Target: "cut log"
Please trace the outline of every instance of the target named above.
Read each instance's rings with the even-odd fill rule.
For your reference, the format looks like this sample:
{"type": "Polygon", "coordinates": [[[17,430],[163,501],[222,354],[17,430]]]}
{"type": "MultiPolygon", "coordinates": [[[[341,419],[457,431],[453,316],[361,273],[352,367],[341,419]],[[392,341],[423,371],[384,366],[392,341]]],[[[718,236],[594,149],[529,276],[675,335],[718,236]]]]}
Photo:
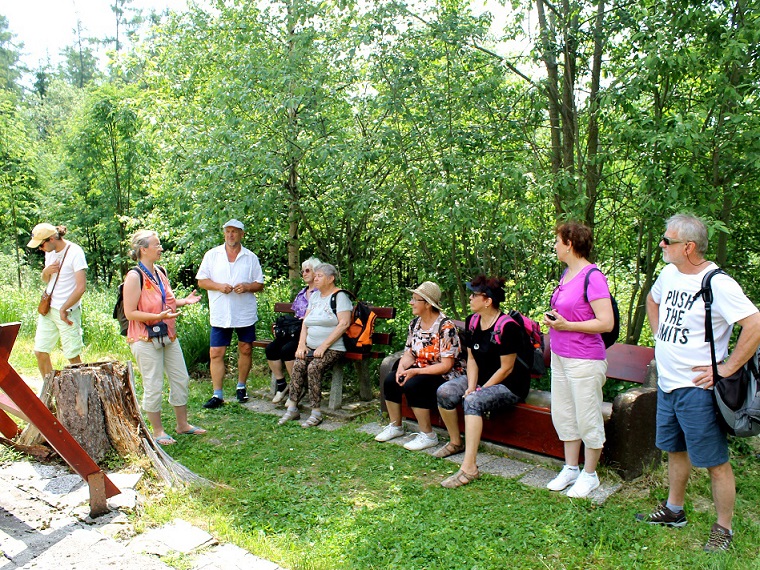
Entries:
{"type": "Polygon", "coordinates": [[[97,386],[103,379],[104,375],[98,366],[74,366],[55,373],[52,385],[52,393],[56,403],[57,416],[62,424],[96,463],[101,463],[112,448],[106,429],[106,422],[103,407],[97,386]]]}
{"type": "Polygon", "coordinates": [[[50,388],[43,388],[43,393],[49,392],[52,396],[57,417],[63,425],[97,463],[101,462],[109,450],[114,449],[121,457],[145,455],[149,457],[161,479],[170,486],[192,484],[211,485],[209,481],[197,475],[172,458],[156,443],[141,414],[137,399],[131,362],[103,362],[84,364],[74,364],[50,376],[50,388]]]}

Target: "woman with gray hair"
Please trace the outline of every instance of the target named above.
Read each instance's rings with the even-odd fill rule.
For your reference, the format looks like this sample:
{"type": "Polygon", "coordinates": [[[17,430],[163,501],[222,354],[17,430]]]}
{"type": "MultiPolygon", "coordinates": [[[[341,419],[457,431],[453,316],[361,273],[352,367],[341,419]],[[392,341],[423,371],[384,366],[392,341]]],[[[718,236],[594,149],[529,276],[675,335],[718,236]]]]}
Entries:
{"type": "Polygon", "coordinates": [[[311,416],[300,426],[307,428],[319,425],[323,420],[321,412],[321,385],[324,372],[329,369],[342,357],[346,350],[342,336],[350,324],[351,311],[353,307],[350,297],[334,284],[340,277],[338,271],[333,265],[324,263],[317,266],[314,271],[314,284],[317,290],[310,298],[302,327],[291,378],[290,396],[286,403],[287,410],[280,420],[279,425],[301,418],[297,407],[305,384],[307,382],[311,407],[311,416]]]}
{"type": "MultiPolygon", "coordinates": [[[[272,402],[276,404],[281,402],[285,397],[288,391],[283,370],[283,362],[286,369],[291,376],[300,333],[297,327],[294,333],[280,336],[275,335],[275,339],[265,347],[265,351],[268,364],[276,383],[275,395],[272,402]]],[[[312,294],[316,289],[314,282],[314,269],[322,263],[318,258],[312,256],[303,262],[301,272],[305,287],[299,291],[292,303],[292,308],[296,319],[303,320],[308,307],[308,302],[312,294]]]]}
{"type": "Polygon", "coordinates": [[[170,445],[177,442],[165,432],[161,419],[161,401],[164,373],[170,384],[169,403],[174,407],[177,433],[185,435],[200,435],[206,433],[204,429],[191,425],[187,419],[187,409],[189,377],[180,344],[176,334],[176,321],[180,307],[196,303],[201,299],[194,289],[186,298],[177,299],[174,295],[165,270],[156,264],[163,251],[157,232],[139,229],[132,238],[130,256],[139,265],[127,273],[123,286],[124,312],[129,322],[127,339],[143,379],[143,397],[142,406],[152,426],[155,441],[162,445],[170,445]]]}

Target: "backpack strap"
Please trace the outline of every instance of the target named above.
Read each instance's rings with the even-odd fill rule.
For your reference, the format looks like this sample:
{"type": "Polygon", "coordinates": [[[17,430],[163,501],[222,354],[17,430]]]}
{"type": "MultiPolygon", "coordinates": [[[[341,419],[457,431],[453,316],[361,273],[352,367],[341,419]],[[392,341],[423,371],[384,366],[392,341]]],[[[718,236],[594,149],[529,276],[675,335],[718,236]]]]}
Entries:
{"type": "Polygon", "coordinates": [[[590,276],[594,271],[602,273],[600,269],[596,267],[594,267],[587,272],[585,277],[584,284],[584,298],[586,302],[590,304],[588,297],[588,291],[590,276]]]}
{"type": "Polygon", "coordinates": [[[474,313],[470,319],[469,328],[468,327],[469,332],[474,332],[480,321],[480,316],[478,313],[474,313]]]}
{"type": "Polygon", "coordinates": [[[720,378],[717,368],[717,362],[715,352],[714,332],[713,332],[711,307],[713,300],[713,295],[711,285],[711,281],[714,276],[718,274],[726,274],[722,269],[718,268],[708,272],[703,278],[700,290],[694,295],[693,300],[696,301],[699,297],[703,298],[705,306],[705,341],[709,342],[713,375],[713,384],[720,378]]]}
{"type": "Polygon", "coordinates": [[[337,318],[337,295],[342,292],[347,294],[352,301],[356,301],[356,296],[351,292],[344,289],[340,289],[331,295],[330,304],[331,308],[333,312],[337,318]]]}
{"type": "Polygon", "coordinates": [[[501,343],[501,336],[503,332],[504,326],[510,321],[517,322],[507,314],[501,314],[497,319],[494,325],[494,330],[491,341],[495,344],[500,345],[501,343]]]}

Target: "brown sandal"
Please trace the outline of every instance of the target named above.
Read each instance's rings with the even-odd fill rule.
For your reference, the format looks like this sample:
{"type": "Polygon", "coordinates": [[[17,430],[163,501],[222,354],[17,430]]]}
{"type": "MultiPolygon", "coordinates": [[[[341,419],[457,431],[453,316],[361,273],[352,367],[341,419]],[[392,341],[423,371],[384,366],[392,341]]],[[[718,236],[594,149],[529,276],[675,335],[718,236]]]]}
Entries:
{"type": "Polygon", "coordinates": [[[472,475],[467,473],[460,469],[456,473],[442,481],[441,484],[443,487],[452,489],[460,487],[469,483],[480,477],[479,471],[472,475]]]}
{"type": "Polygon", "coordinates": [[[455,454],[461,453],[465,449],[465,445],[463,443],[456,445],[449,442],[447,444],[432,454],[433,457],[440,458],[445,458],[455,454]]]}

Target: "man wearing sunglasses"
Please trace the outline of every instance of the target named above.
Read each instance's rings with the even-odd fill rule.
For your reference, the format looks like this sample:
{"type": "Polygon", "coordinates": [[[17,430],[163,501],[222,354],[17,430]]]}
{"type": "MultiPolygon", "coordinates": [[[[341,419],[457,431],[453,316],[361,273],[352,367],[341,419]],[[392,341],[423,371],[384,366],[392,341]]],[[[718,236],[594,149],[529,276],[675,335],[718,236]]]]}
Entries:
{"type": "MultiPolygon", "coordinates": [[[[656,445],[668,454],[669,497],[652,513],[635,515],[640,522],[681,528],[688,523],[684,510],[686,487],[692,466],[706,468],[710,476],[717,517],[704,548],[708,552],[728,550],[732,541],[732,521],[735,498],[735,481],[730,463],[726,436],[718,422],[712,390],[713,378],[709,343],[705,341],[705,304],[698,296],[704,275],[718,266],[704,258],[708,243],[707,227],[695,216],[680,214],[670,217],[660,243],[666,265],[647,297],[647,313],[655,338],[655,351],[658,376],[658,388],[656,445]]],[[[732,375],[755,353],[760,343],[760,314],[735,281],[726,274],[718,274],[712,279],[713,299],[712,310],[718,372],[722,376],[732,375]],[[734,322],[742,326],[742,333],[733,352],[728,353],[728,345],[734,322]]]]}
{"type": "Polygon", "coordinates": [[[42,280],[46,285],[46,291],[51,294],[50,309],[46,315],[38,314],[34,351],[40,372],[44,379],[53,369],[50,354],[60,338],[64,356],[73,364],[81,362],[81,354],[84,347],[82,333],[80,300],[86,289],[86,274],[87,264],[84,252],[81,247],[63,238],[67,227],[41,223],[33,227],[32,236],[26,247],[43,250],[45,257],[45,266],[41,274],[42,280]]]}

